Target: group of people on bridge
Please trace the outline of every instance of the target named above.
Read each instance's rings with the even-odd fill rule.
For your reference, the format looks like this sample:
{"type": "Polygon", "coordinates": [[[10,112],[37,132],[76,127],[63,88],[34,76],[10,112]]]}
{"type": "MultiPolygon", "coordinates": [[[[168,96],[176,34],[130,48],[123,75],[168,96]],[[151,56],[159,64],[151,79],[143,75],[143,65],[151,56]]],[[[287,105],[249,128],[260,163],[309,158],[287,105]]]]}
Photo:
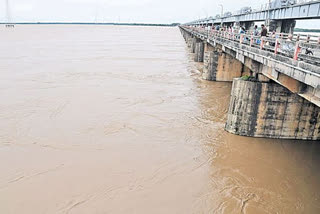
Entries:
{"type": "MultiPolygon", "coordinates": [[[[284,54],[288,56],[293,56],[296,60],[301,49],[299,45],[297,47],[297,41],[299,41],[299,36],[294,40],[293,34],[277,33],[275,31],[269,32],[265,24],[261,24],[261,29],[256,24],[252,29],[246,30],[245,26],[225,26],[221,25],[203,26],[192,27],[194,30],[199,29],[207,33],[224,37],[238,41],[241,43],[249,44],[251,46],[255,45],[256,47],[260,47],[260,49],[266,49],[274,52],[277,54],[279,49],[283,55],[284,54]]],[[[314,55],[313,52],[310,48],[305,48],[305,55],[314,55]]]]}
{"type": "MultiPolygon", "coordinates": [[[[278,34],[274,31],[271,32],[273,33],[269,33],[267,28],[265,24],[261,24],[260,30],[256,24],[252,30],[248,30],[243,26],[238,26],[240,27],[234,26],[228,26],[230,27],[225,26],[221,27],[220,25],[207,26],[207,27],[204,26],[200,27],[209,31],[211,30],[217,32],[227,32],[230,34],[234,34],[238,40],[243,34],[244,36],[243,40],[246,41],[246,40],[250,40],[249,35],[254,37],[255,43],[259,46],[261,42],[261,37],[267,37],[273,40],[268,42],[269,45],[274,47],[275,45],[275,41],[273,41],[284,35],[278,33],[278,34]]],[[[293,45],[289,45],[289,47],[286,43],[286,45],[284,45],[283,49],[287,49],[289,51],[293,51],[294,47],[293,45]]],[[[292,34],[288,34],[285,39],[289,42],[294,40],[293,39],[293,35],[292,34]]]]}
{"type": "MultiPolygon", "coordinates": [[[[232,26],[226,27],[227,26],[221,27],[220,25],[216,25],[211,28],[210,26],[206,27],[208,30],[213,29],[211,30],[222,31],[226,31],[230,33],[234,33],[245,34],[248,32],[245,27],[246,26],[234,27],[230,27],[232,26]]],[[[254,36],[267,36],[268,32],[268,30],[264,24],[261,24],[261,28],[260,32],[257,25],[254,26],[254,28],[253,32],[252,32],[254,36]]]]}

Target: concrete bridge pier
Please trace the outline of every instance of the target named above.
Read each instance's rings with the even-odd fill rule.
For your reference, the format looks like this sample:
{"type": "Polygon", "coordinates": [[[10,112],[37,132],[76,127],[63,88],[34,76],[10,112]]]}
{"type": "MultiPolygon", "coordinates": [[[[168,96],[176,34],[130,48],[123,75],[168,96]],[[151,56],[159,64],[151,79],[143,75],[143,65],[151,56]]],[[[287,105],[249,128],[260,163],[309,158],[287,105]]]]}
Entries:
{"type": "Polygon", "coordinates": [[[233,27],[239,28],[241,25],[241,23],[239,22],[234,22],[233,25],[233,27]]]}
{"type": "Polygon", "coordinates": [[[185,41],[187,42],[188,40],[191,36],[185,32],[183,32],[183,36],[185,41]]]}
{"type": "Polygon", "coordinates": [[[196,38],[193,36],[189,34],[190,35],[186,36],[187,47],[190,48],[191,51],[191,53],[194,45],[192,44],[194,43],[196,38]]]}
{"type": "Polygon", "coordinates": [[[254,25],[255,25],[253,21],[249,21],[251,22],[244,22],[240,23],[240,26],[244,26],[246,30],[250,31],[254,29],[254,25]]]}
{"type": "Polygon", "coordinates": [[[189,43],[190,47],[191,53],[195,53],[195,47],[198,39],[195,37],[191,37],[190,41],[190,45],[189,43]]]}
{"type": "Polygon", "coordinates": [[[270,20],[269,29],[270,33],[271,32],[275,31],[277,33],[284,33],[293,34],[296,23],[296,21],[294,20],[290,20],[290,19],[288,20],[270,20]]]}
{"type": "Polygon", "coordinates": [[[187,43],[187,47],[190,48],[191,48],[192,39],[193,39],[191,36],[189,38],[188,36],[186,41],[187,43]]]}
{"type": "Polygon", "coordinates": [[[215,70],[217,57],[214,56],[214,54],[215,48],[208,43],[204,43],[204,58],[203,60],[204,64],[203,68],[202,77],[204,80],[214,80],[215,78],[215,70]]]}
{"type": "Polygon", "coordinates": [[[183,37],[186,42],[189,40],[187,39],[191,37],[191,35],[185,31],[181,29],[180,30],[180,31],[183,37]]]}
{"type": "Polygon", "coordinates": [[[225,128],[228,132],[244,136],[275,138],[313,140],[320,140],[320,108],[301,97],[291,92],[279,84],[270,82],[255,82],[242,80],[241,78],[238,78],[233,81],[230,104],[225,128]]]}
{"type": "Polygon", "coordinates": [[[228,54],[222,51],[222,46],[218,45],[214,47],[214,46],[208,43],[204,43],[204,66],[202,76],[202,78],[206,80],[217,81],[228,81],[232,82],[234,78],[241,77],[243,70],[243,66],[241,62],[237,60],[235,56],[231,55],[236,53],[234,53],[228,54]]]}
{"type": "Polygon", "coordinates": [[[181,30],[181,32],[185,41],[187,44],[188,48],[192,47],[191,46],[192,41],[193,37],[193,36],[185,31],[181,30]]]}
{"type": "Polygon", "coordinates": [[[195,45],[195,50],[194,61],[197,62],[203,62],[204,56],[204,46],[205,46],[203,41],[197,41],[195,45]]]}

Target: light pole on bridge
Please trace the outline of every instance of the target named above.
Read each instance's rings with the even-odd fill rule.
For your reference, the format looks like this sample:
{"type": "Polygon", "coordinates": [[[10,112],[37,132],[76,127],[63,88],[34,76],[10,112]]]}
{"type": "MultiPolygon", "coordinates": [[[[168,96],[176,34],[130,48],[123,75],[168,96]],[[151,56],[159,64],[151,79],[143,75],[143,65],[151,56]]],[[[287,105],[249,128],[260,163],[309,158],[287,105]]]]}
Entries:
{"type": "Polygon", "coordinates": [[[221,4],[217,5],[221,7],[221,18],[220,16],[221,22],[221,27],[222,29],[223,22],[223,18],[222,20],[223,14],[223,5],[221,4]]]}
{"type": "Polygon", "coordinates": [[[268,11],[267,9],[268,13],[267,16],[266,25],[269,30],[270,27],[270,21],[271,15],[270,14],[271,4],[271,0],[268,0],[268,11]]]}

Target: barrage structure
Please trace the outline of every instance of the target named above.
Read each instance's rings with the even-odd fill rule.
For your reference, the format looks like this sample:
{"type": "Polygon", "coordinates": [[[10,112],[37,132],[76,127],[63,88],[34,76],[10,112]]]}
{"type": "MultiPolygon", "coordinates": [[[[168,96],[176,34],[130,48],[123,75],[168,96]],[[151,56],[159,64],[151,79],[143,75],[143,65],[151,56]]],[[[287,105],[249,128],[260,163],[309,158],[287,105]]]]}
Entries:
{"type": "Polygon", "coordinates": [[[293,34],[295,19],[320,18],[320,1],[306,3],[294,5],[289,7],[269,9],[263,17],[267,16],[271,19],[265,19],[269,28],[274,30],[266,36],[255,35],[253,31],[254,21],[259,19],[254,18],[257,11],[251,13],[244,16],[240,14],[236,16],[204,21],[199,20],[181,25],[180,29],[196,61],[203,62],[202,78],[206,80],[217,81],[229,81],[233,82],[229,109],[225,129],[232,133],[245,136],[293,139],[320,140],[320,37],[303,34],[293,34]],[[237,26],[247,26],[247,32],[240,32],[233,30],[237,26]],[[292,17],[276,16],[282,10],[281,14],[287,14],[290,9],[292,17]],[[301,9],[298,15],[294,15],[297,7],[301,9]],[[220,30],[215,28],[216,23],[220,25],[220,30]],[[318,10],[312,9],[314,6],[318,10]]]}

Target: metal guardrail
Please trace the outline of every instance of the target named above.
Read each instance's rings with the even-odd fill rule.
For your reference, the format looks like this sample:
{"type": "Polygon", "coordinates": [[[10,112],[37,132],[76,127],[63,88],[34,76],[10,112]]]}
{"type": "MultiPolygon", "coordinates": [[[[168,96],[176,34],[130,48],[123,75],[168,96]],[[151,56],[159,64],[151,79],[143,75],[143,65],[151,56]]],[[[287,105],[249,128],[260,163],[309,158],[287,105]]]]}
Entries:
{"type": "Polygon", "coordinates": [[[184,26],[184,28],[188,29],[192,32],[196,32],[201,34],[208,38],[221,38],[259,49],[274,53],[275,55],[279,54],[293,59],[303,61],[307,63],[316,65],[320,65],[320,36],[313,36],[302,34],[296,34],[270,33],[265,37],[258,36],[254,36],[253,32],[248,32],[245,34],[235,33],[235,32],[212,30],[207,30],[200,27],[196,27],[184,26]]]}

